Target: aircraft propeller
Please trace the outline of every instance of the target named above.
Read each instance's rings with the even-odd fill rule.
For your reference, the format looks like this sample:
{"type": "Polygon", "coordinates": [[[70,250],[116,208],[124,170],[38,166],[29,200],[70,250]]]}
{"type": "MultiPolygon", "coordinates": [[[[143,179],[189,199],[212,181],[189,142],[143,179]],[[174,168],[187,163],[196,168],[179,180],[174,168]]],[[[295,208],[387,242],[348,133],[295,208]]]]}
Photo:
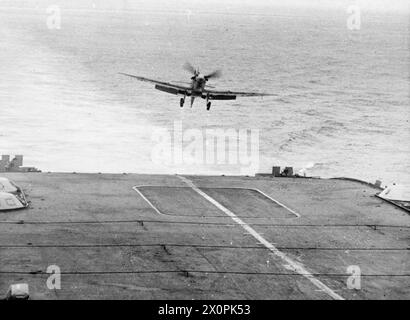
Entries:
{"type": "Polygon", "coordinates": [[[219,78],[222,74],[221,70],[217,70],[205,76],[206,81],[207,80],[213,78],[219,78]]]}
{"type": "MultiPolygon", "coordinates": [[[[199,69],[195,69],[189,62],[186,62],[183,67],[184,69],[192,74],[193,74],[193,78],[194,78],[199,75],[199,69]]],[[[203,77],[207,80],[205,81],[207,81],[212,78],[219,78],[222,74],[221,70],[217,70],[203,77]]]]}
{"type": "Polygon", "coordinates": [[[196,75],[197,71],[196,70],[190,63],[186,62],[183,67],[184,69],[194,75],[196,75]]]}

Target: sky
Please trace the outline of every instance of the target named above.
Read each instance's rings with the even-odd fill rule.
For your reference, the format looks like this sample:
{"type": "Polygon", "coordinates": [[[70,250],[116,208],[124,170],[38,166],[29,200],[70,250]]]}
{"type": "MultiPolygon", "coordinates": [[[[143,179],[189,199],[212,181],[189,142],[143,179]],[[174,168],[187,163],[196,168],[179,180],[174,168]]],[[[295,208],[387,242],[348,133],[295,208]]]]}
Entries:
{"type": "Polygon", "coordinates": [[[231,8],[236,9],[254,7],[278,7],[301,8],[346,10],[350,5],[358,5],[362,10],[384,12],[394,12],[410,13],[410,0],[285,0],[188,0],[0,0],[0,7],[23,7],[27,8],[40,7],[46,7],[52,5],[60,5],[71,9],[82,8],[119,9],[124,8],[153,10],[158,9],[165,9],[182,10],[186,9],[197,10],[217,10],[223,8],[231,8]]]}

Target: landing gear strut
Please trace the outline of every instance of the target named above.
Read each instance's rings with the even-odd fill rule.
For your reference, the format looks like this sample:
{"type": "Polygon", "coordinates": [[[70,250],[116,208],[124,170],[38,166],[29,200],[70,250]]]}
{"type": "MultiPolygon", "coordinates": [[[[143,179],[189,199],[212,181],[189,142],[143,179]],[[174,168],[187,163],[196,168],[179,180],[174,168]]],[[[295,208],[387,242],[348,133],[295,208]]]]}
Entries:
{"type": "Polygon", "coordinates": [[[184,104],[185,100],[186,99],[182,98],[180,100],[180,107],[182,108],[184,104]]]}
{"type": "Polygon", "coordinates": [[[208,102],[207,105],[207,110],[209,111],[211,107],[211,102],[208,102]]]}

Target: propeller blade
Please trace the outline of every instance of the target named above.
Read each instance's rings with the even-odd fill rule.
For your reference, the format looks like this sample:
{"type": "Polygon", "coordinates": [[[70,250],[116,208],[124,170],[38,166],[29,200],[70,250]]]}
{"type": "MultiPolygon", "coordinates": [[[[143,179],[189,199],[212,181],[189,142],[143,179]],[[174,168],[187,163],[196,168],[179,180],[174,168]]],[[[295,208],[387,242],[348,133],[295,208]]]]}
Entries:
{"type": "Polygon", "coordinates": [[[206,79],[217,78],[221,77],[222,73],[221,70],[217,70],[213,72],[208,75],[205,76],[206,79]]]}
{"type": "Polygon", "coordinates": [[[190,63],[186,62],[183,67],[186,71],[190,72],[190,73],[195,75],[196,71],[195,69],[190,63]]]}

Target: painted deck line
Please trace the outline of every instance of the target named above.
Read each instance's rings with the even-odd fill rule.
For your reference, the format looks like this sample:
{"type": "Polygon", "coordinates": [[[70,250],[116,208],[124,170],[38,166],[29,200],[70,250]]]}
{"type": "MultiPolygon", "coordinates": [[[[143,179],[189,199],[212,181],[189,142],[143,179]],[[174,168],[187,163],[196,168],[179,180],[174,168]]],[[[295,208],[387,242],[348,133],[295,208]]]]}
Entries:
{"type": "Polygon", "coordinates": [[[164,216],[165,214],[163,213],[157,208],[153,205],[149,199],[144,196],[142,192],[141,193],[137,186],[134,186],[133,189],[135,191],[152,207],[158,214],[164,216]]]}
{"type": "MultiPolygon", "coordinates": [[[[254,191],[259,193],[271,201],[282,207],[298,218],[302,217],[299,213],[288,207],[286,205],[271,197],[259,189],[255,188],[233,187],[212,187],[208,189],[234,189],[247,190],[254,191]]],[[[187,187],[178,186],[176,187],[172,186],[156,185],[139,185],[133,187],[133,190],[137,192],[156,212],[162,215],[169,216],[177,216],[171,214],[163,213],[150,202],[143,194],[138,188],[151,187],[156,187],[161,188],[159,187],[176,188],[189,188],[187,187]]],[[[254,217],[251,219],[270,219],[263,217],[254,217]]],[[[219,216],[207,216],[210,218],[219,218],[219,216]]],[[[192,216],[190,215],[178,215],[181,216],[192,216]]]]}
{"type": "Polygon", "coordinates": [[[255,188],[237,187],[207,187],[205,188],[212,189],[237,189],[254,191],[259,193],[265,197],[278,205],[282,207],[294,215],[298,218],[302,217],[301,216],[301,215],[292,209],[288,207],[282,203],[275,199],[271,197],[259,189],[255,188]]]}
{"type": "MultiPolygon", "coordinates": [[[[171,214],[162,212],[145,196],[144,195],[139,189],[139,188],[148,187],[155,187],[162,188],[160,187],[177,188],[181,188],[192,189],[188,187],[172,187],[160,185],[137,185],[139,186],[134,186],[132,189],[138,193],[158,214],[163,216],[172,217],[184,217],[199,218],[203,218],[205,217],[192,215],[171,214]]],[[[205,218],[225,218],[225,216],[221,215],[223,216],[206,216],[205,218]]]]}
{"type": "Polygon", "coordinates": [[[336,300],[344,300],[344,298],[335,292],[318,279],[314,277],[312,273],[305,269],[303,265],[295,261],[294,261],[285,254],[279,250],[272,244],[264,238],[255,230],[250,226],[233,213],[211,197],[198,188],[193,182],[185,177],[177,175],[178,177],[195,191],[218,208],[231,218],[258,241],[284,262],[283,266],[285,269],[293,271],[299,274],[308,279],[311,283],[324,292],[332,298],[336,300]]]}
{"type": "Polygon", "coordinates": [[[280,202],[271,197],[260,190],[258,189],[251,189],[249,190],[254,190],[258,192],[267,198],[276,203],[280,206],[282,207],[294,215],[298,218],[302,217],[301,216],[300,214],[293,210],[288,207],[280,202]]]}

